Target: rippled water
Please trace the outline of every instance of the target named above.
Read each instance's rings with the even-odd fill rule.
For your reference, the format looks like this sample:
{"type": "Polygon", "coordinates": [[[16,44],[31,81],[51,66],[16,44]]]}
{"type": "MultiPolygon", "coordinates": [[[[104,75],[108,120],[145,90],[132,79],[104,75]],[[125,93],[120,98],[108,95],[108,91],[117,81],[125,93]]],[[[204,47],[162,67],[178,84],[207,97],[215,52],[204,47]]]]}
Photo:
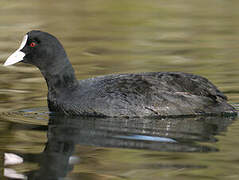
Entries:
{"type": "MultiPolygon", "coordinates": [[[[76,118],[72,119],[50,115],[46,107],[46,85],[39,71],[30,65],[18,64],[7,68],[0,65],[0,127],[1,179],[55,179],[59,178],[78,179],[93,179],[97,180],[110,179],[114,180],[123,179],[137,180],[172,179],[182,180],[191,179],[238,179],[239,124],[236,117],[232,118],[209,117],[172,119],[108,119],[76,118]]],[[[13,50],[17,49],[24,34],[33,29],[40,29],[51,33],[58,37],[64,46],[76,71],[77,77],[82,79],[104,74],[134,72],[157,71],[182,71],[205,76],[218,86],[229,98],[229,102],[237,106],[239,101],[239,63],[238,59],[239,37],[239,2],[235,0],[227,1],[205,0],[197,1],[183,0],[173,1],[133,0],[129,1],[97,0],[80,1],[74,0],[69,1],[57,0],[50,1],[44,0],[38,1],[26,0],[22,1],[12,0],[1,0],[0,5],[0,63],[3,63],[13,50]]]]}

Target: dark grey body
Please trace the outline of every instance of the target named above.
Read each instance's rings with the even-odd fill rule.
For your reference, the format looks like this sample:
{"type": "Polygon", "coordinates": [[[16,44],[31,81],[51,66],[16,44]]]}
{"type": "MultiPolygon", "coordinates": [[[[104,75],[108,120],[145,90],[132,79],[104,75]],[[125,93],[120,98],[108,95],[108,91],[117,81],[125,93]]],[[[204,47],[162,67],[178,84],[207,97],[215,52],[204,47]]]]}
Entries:
{"type": "Polygon", "coordinates": [[[221,92],[211,83],[205,78],[195,75],[177,72],[167,72],[163,73],[158,72],[133,74],[123,74],[102,76],[90,79],[78,81],[78,85],[73,88],[69,92],[69,89],[61,88],[53,92],[49,91],[48,98],[49,110],[63,112],[66,114],[93,116],[126,116],[130,117],[135,116],[139,117],[148,116],[170,116],[210,114],[211,115],[226,113],[235,113],[235,109],[225,101],[227,101],[226,96],[221,92]]]}

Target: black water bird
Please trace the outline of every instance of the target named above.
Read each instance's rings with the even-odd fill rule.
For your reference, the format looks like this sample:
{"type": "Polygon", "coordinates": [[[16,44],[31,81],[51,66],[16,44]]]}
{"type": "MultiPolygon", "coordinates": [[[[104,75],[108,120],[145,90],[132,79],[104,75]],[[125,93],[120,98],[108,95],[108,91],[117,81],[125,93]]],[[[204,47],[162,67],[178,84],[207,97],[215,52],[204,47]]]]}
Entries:
{"type": "Polygon", "coordinates": [[[52,35],[45,32],[33,30],[27,33],[24,37],[19,49],[14,52],[6,61],[3,66],[5,66],[21,62],[32,64],[39,68],[46,81],[48,88],[48,106],[50,111],[62,113],[66,115],[94,116],[109,117],[135,117],[156,116],[209,115],[237,114],[235,108],[227,103],[227,97],[221,92],[210,82],[206,78],[196,75],[179,72],[149,72],[133,74],[116,74],[97,77],[78,81],[75,76],[74,70],[61,43],[52,35]]]}

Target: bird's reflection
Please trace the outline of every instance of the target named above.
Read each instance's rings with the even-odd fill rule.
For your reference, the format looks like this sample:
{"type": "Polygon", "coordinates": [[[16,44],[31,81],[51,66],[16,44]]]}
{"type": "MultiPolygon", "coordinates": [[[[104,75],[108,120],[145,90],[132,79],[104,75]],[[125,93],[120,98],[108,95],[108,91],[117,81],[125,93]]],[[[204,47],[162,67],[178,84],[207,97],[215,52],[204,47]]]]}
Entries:
{"type": "MultiPolygon", "coordinates": [[[[19,154],[24,160],[24,162],[35,162],[40,166],[37,170],[26,173],[25,177],[30,180],[37,180],[39,179],[52,180],[66,177],[69,172],[73,169],[75,162],[79,163],[81,157],[75,156],[74,158],[74,152],[76,145],[86,145],[102,147],[113,147],[122,148],[152,150],[172,152],[203,152],[218,151],[218,149],[212,146],[201,145],[200,142],[213,142],[217,141],[214,135],[226,130],[226,127],[233,121],[234,117],[201,117],[169,118],[160,119],[132,118],[95,118],[69,117],[53,115],[50,115],[48,126],[47,135],[48,140],[42,153],[37,155],[25,154],[19,154]]],[[[37,128],[41,130],[45,128],[37,128]]]]}

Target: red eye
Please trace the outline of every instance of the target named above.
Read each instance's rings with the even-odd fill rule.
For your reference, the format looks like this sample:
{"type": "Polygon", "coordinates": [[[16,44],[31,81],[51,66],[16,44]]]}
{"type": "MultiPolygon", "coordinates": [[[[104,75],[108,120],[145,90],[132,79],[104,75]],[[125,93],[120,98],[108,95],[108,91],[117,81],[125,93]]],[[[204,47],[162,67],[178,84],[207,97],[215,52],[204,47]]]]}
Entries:
{"type": "Polygon", "coordinates": [[[37,44],[33,42],[29,45],[32,47],[35,47],[36,45],[37,44]]]}

